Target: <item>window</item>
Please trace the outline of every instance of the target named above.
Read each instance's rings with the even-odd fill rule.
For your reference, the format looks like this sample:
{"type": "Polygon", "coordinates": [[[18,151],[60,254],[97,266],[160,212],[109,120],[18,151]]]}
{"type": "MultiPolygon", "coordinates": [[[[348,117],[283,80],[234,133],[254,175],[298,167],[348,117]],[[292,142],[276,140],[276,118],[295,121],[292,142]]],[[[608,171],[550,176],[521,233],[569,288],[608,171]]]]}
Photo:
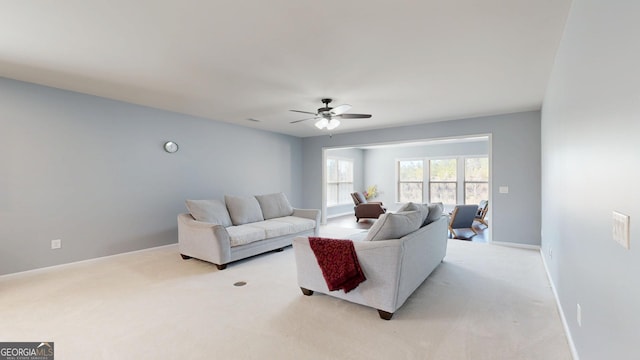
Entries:
{"type": "Polygon", "coordinates": [[[424,182],[423,160],[400,160],[398,163],[398,201],[402,203],[407,202],[412,202],[423,203],[423,180],[424,182]]]}
{"type": "Polygon", "coordinates": [[[481,200],[489,200],[489,162],[487,156],[456,156],[458,157],[441,158],[405,159],[397,160],[397,201],[401,203],[412,202],[441,202],[448,205],[461,204],[479,204],[481,200]]]}
{"type": "Polygon", "coordinates": [[[353,160],[344,159],[328,158],[327,161],[327,206],[331,206],[343,204],[351,203],[350,193],[353,192],[353,160]]]}
{"type": "Polygon", "coordinates": [[[464,183],[465,195],[465,204],[478,204],[482,200],[488,200],[489,194],[489,187],[488,183],[489,177],[488,157],[470,157],[465,159],[465,179],[464,183]]]}
{"type": "Polygon", "coordinates": [[[429,161],[430,170],[429,183],[429,192],[430,198],[429,202],[441,202],[445,204],[453,204],[457,203],[457,159],[453,158],[451,159],[435,159],[429,161]]]}

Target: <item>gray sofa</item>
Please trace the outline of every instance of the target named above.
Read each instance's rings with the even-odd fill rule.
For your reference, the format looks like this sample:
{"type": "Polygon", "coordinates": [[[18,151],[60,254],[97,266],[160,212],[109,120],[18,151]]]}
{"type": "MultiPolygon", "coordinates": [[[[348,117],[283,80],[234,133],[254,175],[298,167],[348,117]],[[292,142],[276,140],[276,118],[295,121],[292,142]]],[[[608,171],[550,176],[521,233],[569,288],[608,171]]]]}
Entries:
{"type": "Polygon", "coordinates": [[[377,309],[380,317],[386,320],[392,319],[393,313],[403,305],[407,299],[424,281],[445,257],[447,244],[447,229],[449,217],[442,214],[442,208],[430,209],[423,205],[409,203],[398,212],[385,214],[372,227],[364,240],[352,239],[360,266],[367,279],[354,289],[346,293],[342,290],[330,291],[310,245],[308,237],[296,237],[293,242],[293,247],[296,261],[298,283],[304,295],[311,295],[315,291],[377,309]]]}
{"type": "Polygon", "coordinates": [[[179,250],[183,259],[196,258],[213,263],[221,270],[226,268],[228,263],[273,250],[279,250],[292,244],[293,237],[304,235],[317,236],[320,220],[320,210],[310,209],[294,209],[289,203],[285,195],[281,193],[250,197],[225,196],[225,201],[215,200],[187,200],[186,203],[189,213],[179,214],[177,218],[179,250]]]}

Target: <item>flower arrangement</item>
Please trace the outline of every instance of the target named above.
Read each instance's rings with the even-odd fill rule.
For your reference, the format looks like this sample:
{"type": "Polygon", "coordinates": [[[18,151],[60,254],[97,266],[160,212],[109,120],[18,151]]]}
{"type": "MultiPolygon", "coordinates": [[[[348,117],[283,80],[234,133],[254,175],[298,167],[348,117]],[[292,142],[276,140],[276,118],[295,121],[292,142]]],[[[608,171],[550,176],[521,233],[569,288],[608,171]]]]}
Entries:
{"type": "Polygon", "coordinates": [[[377,197],[378,194],[377,185],[371,185],[373,186],[369,186],[366,191],[363,192],[363,194],[367,200],[377,197]]]}

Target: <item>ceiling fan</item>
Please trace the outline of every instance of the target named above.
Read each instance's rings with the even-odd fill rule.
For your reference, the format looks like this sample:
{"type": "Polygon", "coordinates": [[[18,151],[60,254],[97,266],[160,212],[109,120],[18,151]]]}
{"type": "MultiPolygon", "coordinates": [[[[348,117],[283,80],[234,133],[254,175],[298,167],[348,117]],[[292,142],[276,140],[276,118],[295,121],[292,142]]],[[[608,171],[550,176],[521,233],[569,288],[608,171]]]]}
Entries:
{"type": "Polygon", "coordinates": [[[292,121],[289,123],[296,123],[305,121],[319,119],[314,125],[319,129],[333,130],[340,125],[340,119],[369,118],[373,115],[367,114],[345,114],[352,106],[347,104],[340,105],[332,108],[328,106],[333,100],[329,98],[325,98],[321,100],[324,105],[324,107],[319,108],[316,113],[312,112],[296,110],[291,110],[289,111],[314,115],[314,117],[292,121]]]}

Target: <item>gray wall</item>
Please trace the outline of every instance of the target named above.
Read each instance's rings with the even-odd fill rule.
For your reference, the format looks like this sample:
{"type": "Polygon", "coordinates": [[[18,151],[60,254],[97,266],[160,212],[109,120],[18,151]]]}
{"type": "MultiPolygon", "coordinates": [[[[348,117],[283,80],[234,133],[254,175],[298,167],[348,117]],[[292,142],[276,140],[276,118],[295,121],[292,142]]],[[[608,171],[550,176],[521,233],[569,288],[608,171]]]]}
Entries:
{"type": "MultiPolygon", "coordinates": [[[[364,163],[363,150],[350,148],[345,149],[333,149],[327,152],[326,157],[334,157],[352,159],[354,163],[354,184],[354,191],[362,191],[364,188],[364,163]]],[[[353,212],[354,203],[350,203],[345,205],[340,205],[329,207],[327,209],[327,216],[329,217],[346,213],[353,212]]]]}
{"type": "Polygon", "coordinates": [[[301,139],[153,109],[81,94],[0,78],[0,141],[4,150],[0,163],[0,273],[4,274],[178,242],[176,214],[185,211],[184,200],[190,198],[221,198],[225,194],[246,195],[285,191],[294,206],[301,206],[301,139]],[[172,155],[164,152],[161,145],[167,140],[175,140],[181,149],[172,155]],[[62,239],[62,249],[50,250],[51,239],[62,239]]]}
{"type": "Polygon", "coordinates": [[[638,138],[640,131],[640,71],[640,49],[638,45],[640,2],[623,0],[594,1],[574,0],[563,39],[558,52],[544,103],[542,115],[542,206],[543,252],[576,348],[581,359],[637,359],[640,355],[640,244],[638,237],[640,233],[640,175],[637,168],[640,145],[638,138]],[[630,215],[631,250],[626,250],[612,240],[612,210],[630,215]],[[582,327],[577,324],[577,303],[582,307],[582,327]]]}
{"type": "Polygon", "coordinates": [[[376,149],[368,149],[365,153],[365,180],[367,184],[377,184],[380,195],[374,200],[382,201],[389,210],[393,211],[399,208],[400,204],[396,202],[396,163],[397,159],[418,158],[459,156],[472,155],[488,155],[489,148],[489,144],[487,140],[481,141],[440,144],[436,144],[423,146],[410,146],[388,147],[376,149]]]}
{"type": "Polygon", "coordinates": [[[493,186],[491,198],[492,208],[492,239],[496,242],[508,242],[531,245],[540,245],[540,111],[528,112],[450,121],[351,133],[303,138],[303,174],[304,207],[320,208],[322,203],[321,195],[322,167],[322,148],[355,146],[359,145],[447,137],[452,137],[483,134],[492,134],[492,172],[493,186]],[[498,194],[499,185],[507,185],[510,189],[510,194],[498,194]]]}

